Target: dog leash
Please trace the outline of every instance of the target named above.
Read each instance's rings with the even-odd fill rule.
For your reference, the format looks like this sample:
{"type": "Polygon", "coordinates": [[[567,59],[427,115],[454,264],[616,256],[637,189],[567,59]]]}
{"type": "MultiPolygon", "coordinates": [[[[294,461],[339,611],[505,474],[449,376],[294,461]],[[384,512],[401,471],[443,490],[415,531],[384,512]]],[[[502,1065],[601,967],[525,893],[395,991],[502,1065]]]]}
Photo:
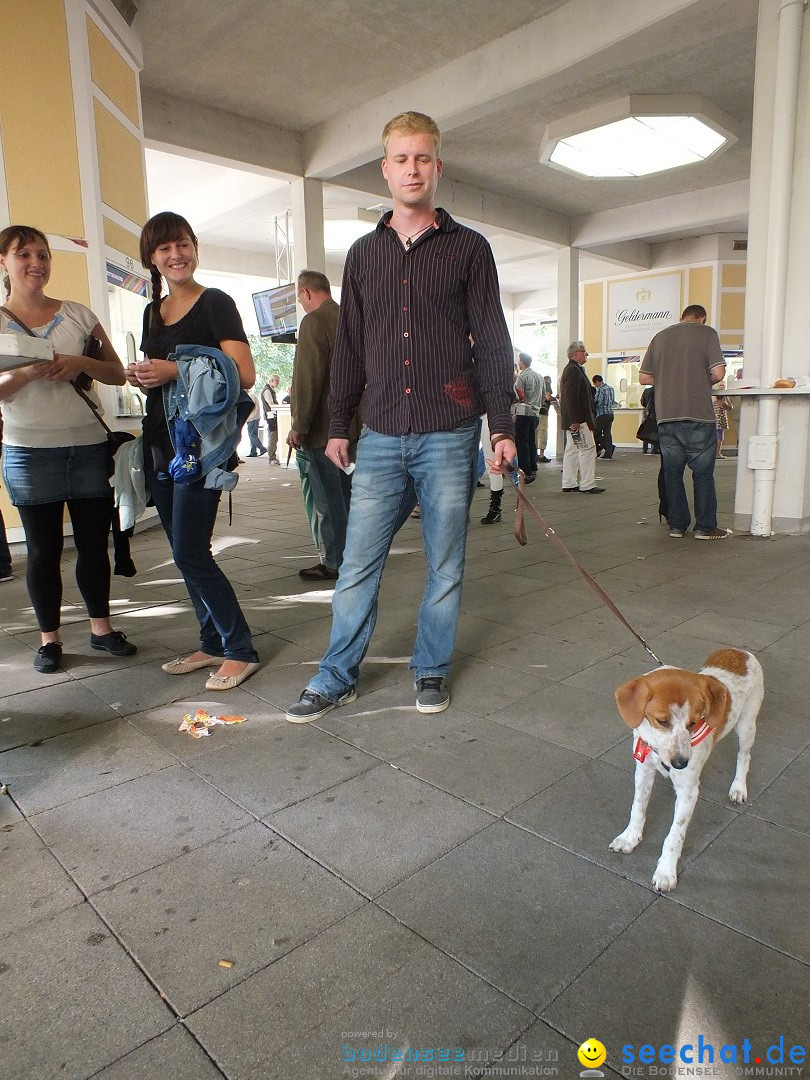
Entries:
{"type": "Polygon", "coordinates": [[[516,468],[508,462],[506,466],[508,473],[518,472],[519,481],[516,490],[518,500],[514,534],[517,541],[522,547],[528,544],[525,522],[525,507],[535,517],[547,538],[565,555],[588,584],[597,594],[603,602],[625,626],[658,665],[665,666],[645,640],[631,625],[612,600],[595,580],[588,571],[583,568],[568,550],[552,528],[528,499],[525,493],[525,475],[522,470],[516,468]]]}

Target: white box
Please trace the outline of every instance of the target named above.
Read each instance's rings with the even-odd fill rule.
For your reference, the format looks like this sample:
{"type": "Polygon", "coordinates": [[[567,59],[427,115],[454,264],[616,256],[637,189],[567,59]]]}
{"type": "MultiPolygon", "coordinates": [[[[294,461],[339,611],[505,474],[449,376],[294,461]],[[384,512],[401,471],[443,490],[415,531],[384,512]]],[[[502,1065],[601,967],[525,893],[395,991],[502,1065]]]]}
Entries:
{"type": "Polygon", "coordinates": [[[6,371],[39,362],[45,362],[53,360],[54,352],[52,342],[47,339],[14,333],[0,334],[0,371],[6,371]]]}

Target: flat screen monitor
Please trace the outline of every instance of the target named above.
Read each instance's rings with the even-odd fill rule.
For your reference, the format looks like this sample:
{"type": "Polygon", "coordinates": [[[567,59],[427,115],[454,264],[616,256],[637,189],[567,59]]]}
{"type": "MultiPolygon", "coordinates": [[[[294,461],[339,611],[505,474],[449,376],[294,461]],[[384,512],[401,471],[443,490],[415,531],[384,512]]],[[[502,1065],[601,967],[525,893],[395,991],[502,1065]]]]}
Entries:
{"type": "Polygon", "coordinates": [[[294,341],[297,329],[296,286],[294,282],[252,294],[260,335],[278,340],[283,339],[294,341]]]}

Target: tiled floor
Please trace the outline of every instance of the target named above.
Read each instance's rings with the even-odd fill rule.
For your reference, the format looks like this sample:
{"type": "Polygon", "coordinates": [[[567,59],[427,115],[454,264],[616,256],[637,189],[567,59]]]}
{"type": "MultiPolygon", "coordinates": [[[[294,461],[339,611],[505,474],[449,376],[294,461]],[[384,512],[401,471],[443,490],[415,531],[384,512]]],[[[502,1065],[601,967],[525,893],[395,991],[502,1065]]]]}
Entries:
{"type": "MultiPolygon", "coordinates": [[[[176,731],[185,711],[226,704],[203,689],[205,670],[178,679],[162,673],[159,662],[195,647],[194,617],[160,529],[145,530],[133,542],[139,576],[114,581],[116,624],[140,646],[137,657],[122,661],[92,653],[69,571],[65,602],[66,673],[46,678],[31,668],[37,639],[18,557],[13,582],[0,586],[0,781],[9,787],[0,800],[0,1063],[9,1080],[98,1077],[104,1080],[327,1080],[344,1076],[577,1076],[576,1047],[590,1036],[606,1044],[606,1075],[650,1076],[639,1046],[712,1044],[716,1077],[742,1076],[744,1039],[764,1062],[806,1040],[808,1028],[808,828],[810,537],[732,538],[713,545],[670,539],[655,515],[655,459],[621,451],[599,468],[607,493],[587,499],[561,494],[558,465],[545,466],[530,495],[560,535],[667,663],[697,666],[714,647],[725,643],[753,648],[765,668],[766,693],[744,809],[726,800],[735,752],[732,738],[721,744],[706,770],[675,893],[658,897],[649,881],[672,810],[672,792],[658,780],[645,838],[634,855],[614,855],[607,845],[626,823],[632,792],[630,739],[612,700],[617,683],[652,666],[644,651],[536,527],[525,550],[512,539],[510,495],[502,524],[482,528],[486,491],[475,498],[451,709],[435,717],[417,714],[407,666],[424,572],[420,525],[411,521],[398,537],[384,581],[379,620],[356,702],[307,727],[289,725],[282,712],[308,681],[329,636],[331,590],[296,576],[314,557],[295,474],[257,460],[244,465],[230,528],[223,508],[215,544],[248,614],[265,667],[226,701],[249,720],[198,742],[176,731]],[[737,1046],[737,1064],[719,1060],[723,1044],[737,1046]]],[[[722,525],[729,523],[736,461],[717,463],[722,525]]]]}

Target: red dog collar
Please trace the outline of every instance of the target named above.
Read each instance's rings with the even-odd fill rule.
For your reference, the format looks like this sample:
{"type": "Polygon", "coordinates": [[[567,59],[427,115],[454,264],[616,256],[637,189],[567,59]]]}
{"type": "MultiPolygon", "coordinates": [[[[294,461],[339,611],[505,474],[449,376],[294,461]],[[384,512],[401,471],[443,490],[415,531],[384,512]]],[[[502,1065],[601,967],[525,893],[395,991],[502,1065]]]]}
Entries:
{"type": "MultiPolygon", "coordinates": [[[[639,762],[644,762],[652,749],[648,743],[639,736],[636,741],[632,757],[639,762]]],[[[704,720],[693,732],[690,742],[691,746],[696,746],[706,738],[710,733],[712,729],[704,720]]]]}

